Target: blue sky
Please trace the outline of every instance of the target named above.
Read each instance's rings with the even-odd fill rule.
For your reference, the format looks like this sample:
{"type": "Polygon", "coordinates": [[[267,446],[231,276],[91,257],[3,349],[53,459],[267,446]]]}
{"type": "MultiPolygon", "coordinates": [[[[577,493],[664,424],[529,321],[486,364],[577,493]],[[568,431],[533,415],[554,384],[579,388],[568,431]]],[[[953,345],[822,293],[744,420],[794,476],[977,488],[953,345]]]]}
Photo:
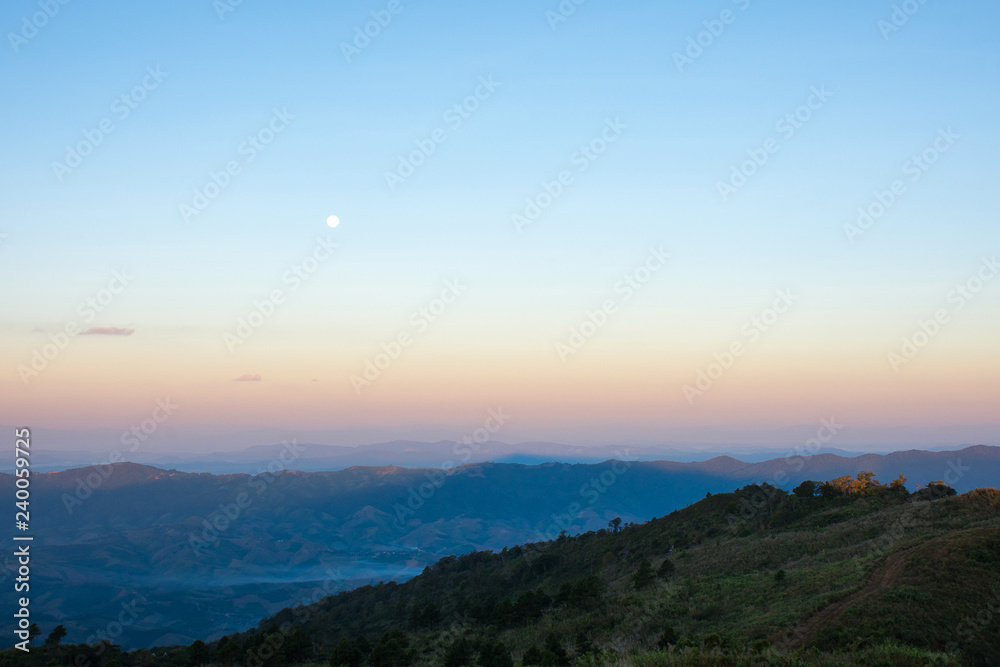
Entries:
{"type": "Polygon", "coordinates": [[[471,423],[491,404],[520,404],[525,433],[570,440],[593,423],[639,423],[646,434],[665,424],[796,425],[839,409],[872,429],[925,419],[937,426],[994,423],[990,409],[969,409],[966,395],[994,380],[999,285],[990,286],[909,368],[910,378],[884,377],[885,354],[999,246],[992,191],[998,174],[998,6],[984,2],[926,2],[895,31],[882,35],[894,3],[586,2],[553,28],[558,3],[407,3],[349,63],[342,50],[387,2],[275,4],[246,0],[220,16],[217,3],[202,0],[165,3],[67,3],[25,43],[10,40],[39,9],[38,2],[8,2],[2,13],[7,44],[0,57],[5,137],[0,173],[4,186],[0,276],[5,302],[1,319],[6,423],[25,415],[40,425],[113,428],[129,416],[109,406],[125,394],[139,402],[172,392],[213,408],[178,418],[199,423],[336,428],[389,423],[471,423]],[[802,304],[757,354],[727,376],[716,403],[686,404],[680,391],[782,287],[798,290],[802,304]],[[38,381],[25,386],[16,370],[112,273],[130,267],[137,279],[94,325],[135,329],[121,340],[77,340],[38,381]],[[552,349],[652,246],[667,248],[672,263],[565,368],[552,349]],[[467,281],[470,291],[366,395],[356,395],[348,379],[451,277],[467,281]],[[324,266],[235,357],[221,345],[221,335],[327,234],[342,245],[337,259],[324,266]],[[842,228],[895,179],[906,180],[906,192],[870,230],[850,244],[842,228]],[[532,225],[518,234],[510,219],[565,169],[574,179],[532,225]],[[241,170],[205,211],[185,222],[178,209],[233,159],[241,170]],[[717,184],[771,137],[779,147],[737,193],[723,202],[717,184]],[[447,139],[393,192],[384,176],[439,127],[447,139]],[[903,175],[903,165],[949,127],[960,138],[914,183],[903,175]],[[78,168],[58,179],[52,166],[106,118],[115,126],[78,168]],[[238,147],[268,124],[276,109],[295,116],[250,163],[238,147]],[[577,150],[597,138],[610,119],[626,129],[582,172],[571,162],[577,150]],[[681,72],[674,57],[725,11],[733,18],[681,72]],[[149,67],[167,74],[123,120],[111,104],[143,81],[149,67]],[[833,93],[789,138],[775,124],[807,101],[815,88],[833,93]],[[810,400],[781,402],[798,387],[835,374],[847,358],[858,364],[828,392],[807,392],[810,400]],[[499,84],[457,128],[445,114],[475,92],[483,77],[499,84]],[[257,398],[229,396],[233,375],[262,374],[257,398]],[[870,376],[885,382],[879,397],[853,400],[850,389],[870,376]],[[74,391],[103,397],[100,409],[69,409],[74,391]],[[284,400],[263,386],[288,370],[284,400]],[[478,378],[459,398],[451,394],[465,372],[478,378]],[[942,402],[943,378],[963,387],[942,402]],[[517,392],[518,382],[559,398],[517,392]],[[331,213],[343,221],[335,230],[324,225],[331,213]],[[766,405],[746,399],[771,392],[766,405]]]}

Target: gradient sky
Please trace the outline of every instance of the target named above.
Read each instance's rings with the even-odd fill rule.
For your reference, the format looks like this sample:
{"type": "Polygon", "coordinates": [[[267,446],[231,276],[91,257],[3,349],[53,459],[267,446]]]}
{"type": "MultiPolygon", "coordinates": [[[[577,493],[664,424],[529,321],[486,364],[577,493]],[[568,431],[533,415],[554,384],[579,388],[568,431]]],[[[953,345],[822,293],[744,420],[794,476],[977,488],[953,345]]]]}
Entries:
{"type": "Polygon", "coordinates": [[[394,429],[402,436],[434,424],[461,434],[499,406],[513,417],[503,439],[670,441],[676,433],[791,427],[834,416],[860,433],[922,428],[998,444],[1000,278],[964,301],[953,294],[1000,250],[995,198],[1000,150],[1000,6],[987,1],[928,2],[891,33],[893,2],[586,2],[557,24],[558,2],[489,3],[400,1],[387,26],[348,59],[343,48],[390,2],[244,2],[220,14],[221,1],[68,3],[42,22],[38,2],[16,0],[0,10],[6,43],[0,49],[2,218],[0,222],[0,423],[64,429],[124,429],[150,415],[158,398],[179,404],[170,426],[187,428],[394,429]],[[223,336],[276,288],[286,299],[246,342],[229,350],[223,336]],[[232,160],[241,169],[204,211],[186,221],[179,208],[232,160]],[[563,360],[556,348],[609,298],[618,308],[580,350],[563,360]],[[874,224],[851,242],[844,229],[898,179],[906,189],[874,224]],[[412,343],[359,394],[350,380],[402,332],[412,343]],[[573,178],[533,223],[518,232],[511,219],[565,170],[573,178]],[[439,128],[446,140],[393,190],[384,176],[439,128]],[[59,178],[53,165],[105,120],[114,128],[79,166],[59,178]],[[947,320],[912,359],[894,368],[888,357],[942,308],[947,320]],[[72,337],[37,376],[22,378],[34,355],[71,321],[93,334],[72,337]],[[668,262],[630,299],[615,286],[644,263],[652,247],[670,253],[668,262]],[[736,341],[746,350],[701,394],[688,401],[684,390],[736,341]],[[725,202],[717,186],[738,165],[769,144],[768,160],[725,202]],[[341,247],[296,289],[284,277],[313,251],[320,237],[341,247]],[[77,309],[123,270],[134,278],[92,321],[77,309]],[[797,301],[754,341],[743,328],[772,304],[781,289],[797,301]],[[295,115],[250,162],[240,145],[271,122],[276,110],[295,115]],[[449,279],[465,288],[425,330],[411,319],[440,294],[449,279]],[[167,74],[125,118],[117,100],[142,84],[149,67],[167,74]],[[726,10],[731,21],[680,69],[675,58],[726,10]],[[814,89],[831,93],[790,136],[777,123],[809,101],[814,89]],[[957,137],[916,180],[910,160],[949,132],[957,137]],[[578,150],[600,137],[610,120],[623,129],[583,171],[578,150]],[[483,98],[458,128],[448,112],[478,90],[483,98]],[[480,80],[499,83],[488,95],[480,80]]]}

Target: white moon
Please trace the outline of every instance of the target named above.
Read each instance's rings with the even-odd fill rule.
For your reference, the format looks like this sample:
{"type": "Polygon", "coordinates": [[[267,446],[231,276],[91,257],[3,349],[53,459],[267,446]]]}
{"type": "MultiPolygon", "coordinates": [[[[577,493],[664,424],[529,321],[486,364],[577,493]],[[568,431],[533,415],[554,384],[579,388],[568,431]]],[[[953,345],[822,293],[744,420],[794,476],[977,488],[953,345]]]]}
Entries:
{"type": "Polygon", "coordinates": [[[329,227],[333,228],[338,226],[340,221],[336,215],[332,215],[327,218],[327,223],[329,227]]]}

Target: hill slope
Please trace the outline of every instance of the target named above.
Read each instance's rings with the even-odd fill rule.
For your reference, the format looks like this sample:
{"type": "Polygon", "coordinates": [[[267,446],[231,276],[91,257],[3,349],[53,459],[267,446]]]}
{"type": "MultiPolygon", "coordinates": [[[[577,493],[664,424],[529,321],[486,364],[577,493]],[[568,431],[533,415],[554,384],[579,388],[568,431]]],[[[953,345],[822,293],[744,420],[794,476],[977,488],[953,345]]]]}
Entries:
{"type": "Polygon", "coordinates": [[[735,492],[712,495],[688,507],[640,525],[612,523],[609,529],[501,550],[446,557],[406,583],[383,583],[327,597],[316,596],[261,622],[256,630],[224,637],[216,643],[120,654],[113,648],[63,647],[37,652],[21,664],[42,664],[55,657],[62,665],[81,655],[93,664],[143,665],[440,665],[757,665],[993,665],[1000,659],[1000,624],[994,616],[1000,604],[1000,491],[985,488],[949,498],[947,487],[931,487],[911,496],[902,487],[845,483],[846,494],[827,486],[789,494],[768,485],[752,485],[735,492]]]}

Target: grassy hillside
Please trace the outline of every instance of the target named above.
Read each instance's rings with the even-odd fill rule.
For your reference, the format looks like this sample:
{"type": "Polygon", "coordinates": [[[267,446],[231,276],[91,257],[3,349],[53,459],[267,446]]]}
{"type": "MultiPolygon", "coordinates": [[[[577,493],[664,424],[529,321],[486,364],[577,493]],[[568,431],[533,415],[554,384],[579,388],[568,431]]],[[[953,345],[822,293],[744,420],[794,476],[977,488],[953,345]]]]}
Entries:
{"type": "MultiPolygon", "coordinates": [[[[945,498],[945,487],[933,487],[911,496],[902,488],[839,480],[842,491],[833,484],[789,494],[764,484],[710,497],[643,525],[626,525],[504,550],[444,558],[407,583],[369,586],[288,609],[261,623],[258,629],[209,644],[116,656],[119,664],[287,664],[458,665],[569,664],[592,665],[834,665],[982,665],[1000,663],[1000,491],[988,488],[945,498]]],[[[108,661],[109,650],[90,663],[108,661]]],[[[62,647],[67,656],[80,648],[62,647]]]]}

